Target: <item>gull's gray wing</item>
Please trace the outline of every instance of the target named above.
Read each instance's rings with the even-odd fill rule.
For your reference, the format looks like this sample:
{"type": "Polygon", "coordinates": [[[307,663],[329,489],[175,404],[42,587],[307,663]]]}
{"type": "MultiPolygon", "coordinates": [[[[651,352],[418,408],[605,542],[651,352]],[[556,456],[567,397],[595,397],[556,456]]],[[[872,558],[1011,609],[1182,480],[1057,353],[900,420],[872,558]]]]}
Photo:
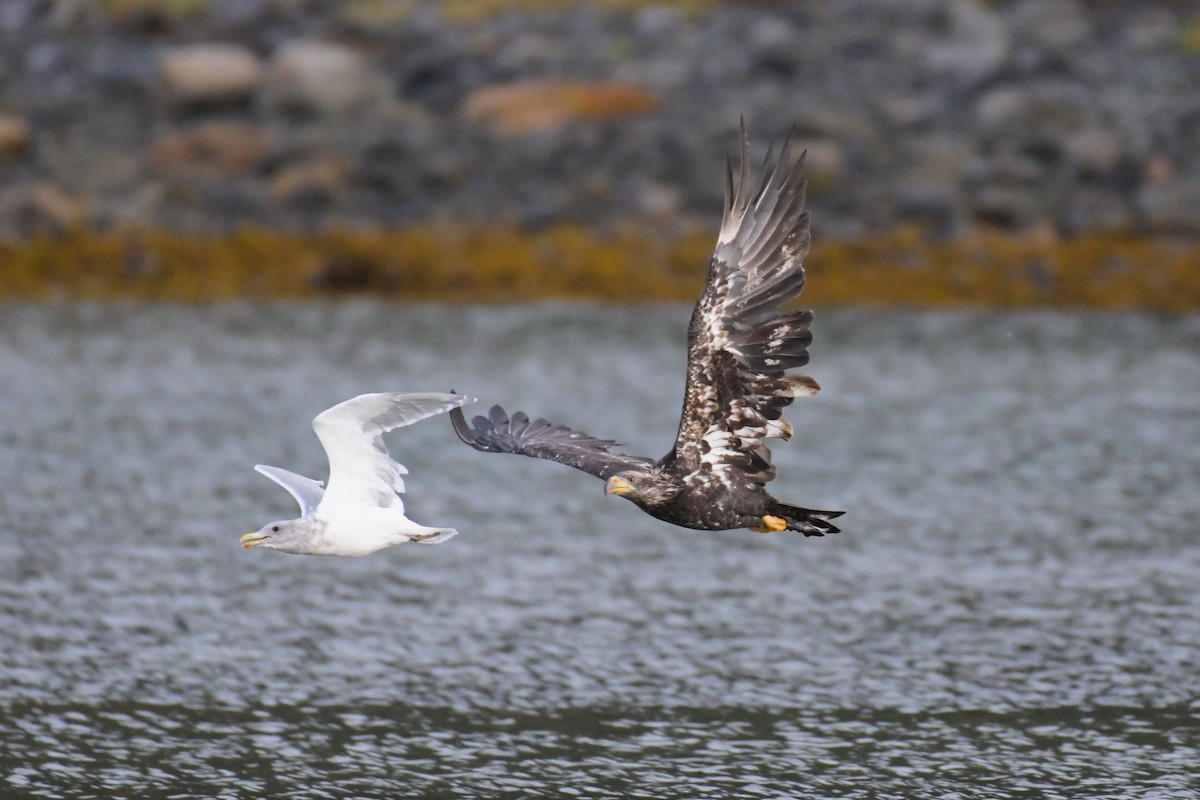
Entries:
{"type": "Polygon", "coordinates": [[[607,452],[608,448],[615,445],[616,441],[601,439],[558,425],[554,425],[541,418],[532,421],[522,412],[515,412],[511,419],[499,405],[492,407],[487,417],[476,415],[469,426],[460,408],[451,409],[450,416],[456,432],[462,441],[480,451],[519,454],[556,461],[604,479],[619,472],[630,470],[648,472],[654,462],[650,459],[607,452]]]}
{"type": "Polygon", "coordinates": [[[306,477],[281,468],[260,464],[255,466],[255,470],[269,478],[287,490],[296,500],[300,505],[302,517],[310,515],[320,503],[325,493],[324,484],[306,477]]]}
{"type": "Polygon", "coordinates": [[[314,418],[313,427],[327,454],[330,464],[330,478],[324,501],[326,505],[354,507],[373,506],[393,508],[403,512],[403,503],[399,495],[404,491],[403,475],[408,473],[406,468],[390,458],[382,438],[384,432],[405,426],[472,401],[470,397],[454,394],[422,393],[379,393],[361,395],[334,406],[314,418]]]}

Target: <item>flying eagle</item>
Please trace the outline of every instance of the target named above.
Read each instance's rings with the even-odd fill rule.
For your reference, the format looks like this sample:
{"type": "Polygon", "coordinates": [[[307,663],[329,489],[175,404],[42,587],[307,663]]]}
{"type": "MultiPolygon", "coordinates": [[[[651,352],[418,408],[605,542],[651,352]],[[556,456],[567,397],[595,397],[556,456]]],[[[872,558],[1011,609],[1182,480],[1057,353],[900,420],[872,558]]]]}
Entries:
{"type": "Polygon", "coordinates": [[[792,165],[789,136],[773,166],[770,152],[764,165],[765,179],[752,196],[747,164],[748,139],[742,125],[739,176],[734,185],[732,164],[727,160],[724,212],[715,252],[689,325],[686,391],[677,437],[671,451],[658,460],[609,452],[615,441],[599,438],[517,412],[510,418],[499,405],[486,417],[477,415],[469,426],[460,408],[451,409],[450,416],[459,438],[479,451],[527,455],[559,462],[606,480],[606,493],[624,496],[658,519],[689,528],[707,530],[747,528],[762,532],[790,529],[812,537],[840,531],[830,521],[844,512],[808,509],[782,503],[767,492],[766,484],[776,476],[766,438],[790,439],[792,428],[781,413],[796,397],[814,395],[820,388],[813,378],[786,372],[809,362],[811,310],[781,311],[781,306],[801,293],[805,278],[803,263],[810,241],[809,213],[804,209],[805,183],[801,175],[802,156],[792,165]]]}

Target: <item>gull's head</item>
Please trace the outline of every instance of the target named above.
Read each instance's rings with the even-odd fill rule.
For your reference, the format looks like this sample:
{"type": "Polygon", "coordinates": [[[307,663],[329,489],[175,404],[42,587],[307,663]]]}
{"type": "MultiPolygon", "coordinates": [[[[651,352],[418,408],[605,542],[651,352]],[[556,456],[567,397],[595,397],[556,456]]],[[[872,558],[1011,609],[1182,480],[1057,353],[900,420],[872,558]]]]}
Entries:
{"type": "Polygon", "coordinates": [[[299,519],[269,523],[256,532],[248,533],[241,537],[240,542],[244,548],[261,547],[292,553],[304,554],[312,552],[312,530],[308,520],[299,519]]]}

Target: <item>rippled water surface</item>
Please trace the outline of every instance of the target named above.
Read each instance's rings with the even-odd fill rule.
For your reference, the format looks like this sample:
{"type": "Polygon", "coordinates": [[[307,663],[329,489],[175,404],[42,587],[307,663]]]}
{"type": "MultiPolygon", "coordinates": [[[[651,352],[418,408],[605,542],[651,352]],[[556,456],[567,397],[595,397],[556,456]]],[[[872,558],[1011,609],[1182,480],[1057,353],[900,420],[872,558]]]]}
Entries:
{"type": "Polygon", "coordinates": [[[289,496],[250,468],[263,461],[324,478],[325,460],[308,423],[321,409],[363,391],[461,391],[628,442],[628,451],[659,456],[672,442],[682,390],[684,307],[411,307],[352,303],[336,305],[0,306],[0,797],[855,797],[1197,797],[1200,756],[1200,320],[1122,314],[829,311],[819,314],[811,371],[825,391],[791,408],[797,438],[775,447],[778,495],[797,504],[848,510],[840,537],[689,532],[654,521],[586,475],[533,459],[479,454],[459,444],[443,417],[389,435],[392,452],[410,468],[408,511],[421,522],[456,526],[464,533],[443,546],[393,548],[362,559],[305,558],[237,547],[238,535],[295,510],[289,496]]]}

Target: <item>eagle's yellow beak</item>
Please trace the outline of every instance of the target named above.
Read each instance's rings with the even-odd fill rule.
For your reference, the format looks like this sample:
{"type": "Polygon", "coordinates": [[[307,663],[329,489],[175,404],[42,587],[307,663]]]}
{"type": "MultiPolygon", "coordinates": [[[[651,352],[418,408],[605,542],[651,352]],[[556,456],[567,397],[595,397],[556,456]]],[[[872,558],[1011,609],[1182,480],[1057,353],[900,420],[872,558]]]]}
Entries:
{"type": "Polygon", "coordinates": [[[632,490],[633,486],[626,480],[618,476],[611,476],[606,483],[606,494],[623,494],[632,490]]]}
{"type": "Polygon", "coordinates": [[[240,542],[244,548],[250,548],[259,545],[267,538],[263,536],[258,532],[252,532],[244,535],[240,538],[240,542]]]}

